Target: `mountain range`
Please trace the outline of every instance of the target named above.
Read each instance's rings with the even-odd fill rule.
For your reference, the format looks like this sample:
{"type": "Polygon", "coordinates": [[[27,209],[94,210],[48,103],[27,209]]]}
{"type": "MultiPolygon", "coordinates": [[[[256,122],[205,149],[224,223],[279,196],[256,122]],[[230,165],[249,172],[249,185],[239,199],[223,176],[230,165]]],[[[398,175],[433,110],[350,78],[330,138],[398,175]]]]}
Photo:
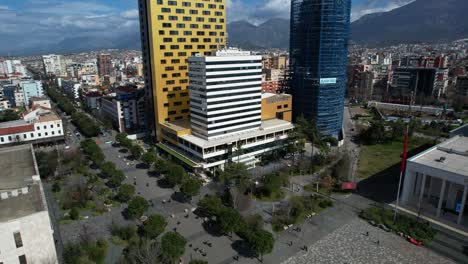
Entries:
{"type": "MultiPolygon", "coordinates": [[[[402,43],[435,42],[442,40],[453,40],[468,37],[468,25],[466,16],[468,13],[468,0],[417,0],[408,4],[390,11],[370,14],[364,16],[351,24],[351,39],[355,42],[368,44],[372,46],[378,46],[402,43]]],[[[287,49],[289,38],[289,20],[285,19],[271,19],[260,25],[256,26],[244,21],[235,22],[228,25],[229,45],[239,46],[243,48],[259,47],[268,48],[280,48],[287,49]]]]}
{"type": "MultiPolygon", "coordinates": [[[[368,14],[355,21],[351,25],[351,38],[354,42],[376,46],[381,46],[402,43],[433,42],[444,40],[454,40],[468,37],[468,25],[466,15],[468,11],[468,0],[416,0],[408,4],[387,12],[368,14]]],[[[227,25],[228,39],[228,45],[248,49],[273,48],[288,49],[289,43],[289,26],[290,22],[288,19],[274,18],[259,25],[255,25],[245,21],[232,22],[227,25]]],[[[17,51],[22,54],[42,54],[50,52],[63,53],[79,52],[103,49],[140,49],[139,31],[135,31],[134,33],[111,37],[75,37],[67,38],[54,45],[43,46],[39,45],[29,50],[17,51]]]]}

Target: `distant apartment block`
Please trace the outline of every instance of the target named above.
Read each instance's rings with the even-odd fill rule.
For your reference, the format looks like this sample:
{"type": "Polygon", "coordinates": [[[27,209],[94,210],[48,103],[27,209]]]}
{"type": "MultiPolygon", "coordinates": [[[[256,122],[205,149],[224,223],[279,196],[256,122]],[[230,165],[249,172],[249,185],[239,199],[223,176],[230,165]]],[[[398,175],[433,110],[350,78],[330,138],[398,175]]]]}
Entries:
{"type": "Polygon", "coordinates": [[[49,263],[53,264],[58,263],[56,250],[53,235],[54,231],[50,219],[48,209],[33,149],[31,145],[23,145],[0,149],[0,167],[3,172],[0,181],[0,263],[11,264],[38,263],[49,263]]]}
{"type": "MultiPolygon", "coordinates": [[[[141,133],[147,129],[146,121],[145,102],[144,93],[144,89],[136,89],[138,87],[130,86],[116,88],[115,96],[103,97],[100,100],[100,107],[101,113],[112,121],[114,127],[120,132],[124,132],[128,134],[136,134],[141,133]]],[[[88,100],[91,100],[91,95],[87,96],[88,100]]]]}
{"type": "Polygon", "coordinates": [[[44,68],[45,73],[49,75],[54,75],[58,77],[62,77],[67,76],[66,68],[66,64],[63,56],[61,55],[49,54],[51,55],[44,55],[42,56],[43,60],[44,68]]]}
{"type": "MultiPolygon", "coordinates": [[[[41,81],[29,80],[24,80],[26,81],[21,81],[20,86],[21,90],[23,94],[23,100],[20,105],[23,105],[28,106],[30,98],[33,97],[40,97],[44,96],[43,86],[41,81]]],[[[17,105],[20,102],[16,101],[17,105]]]]}
{"type": "Polygon", "coordinates": [[[100,77],[106,76],[107,75],[111,75],[113,70],[111,58],[111,55],[109,54],[101,54],[97,55],[97,63],[98,73],[100,77]]]}
{"type": "Polygon", "coordinates": [[[80,94],[81,84],[76,82],[72,80],[62,80],[62,88],[65,93],[69,98],[74,99],[79,99],[80,94]]]}

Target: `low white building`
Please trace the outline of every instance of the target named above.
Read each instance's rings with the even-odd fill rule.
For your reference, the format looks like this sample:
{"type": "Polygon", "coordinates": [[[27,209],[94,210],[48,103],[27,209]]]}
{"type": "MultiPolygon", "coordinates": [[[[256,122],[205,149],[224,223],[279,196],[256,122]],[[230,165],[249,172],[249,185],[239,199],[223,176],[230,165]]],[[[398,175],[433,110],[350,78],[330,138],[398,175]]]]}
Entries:
{"type": "Polygon", "coordinates": [[[29,107],[31,108],[34,106],[39,106],[45,108],[51,109],[51,105],[50,100],[45,97],[31,97],[29,100],[29,107]]]}
{"type": "Polygon", "coordinates": [[[60,141],[64,139],[64,136],[62,120],[53,112],[49,109],[35,106],[32,110],[24,115],[23,120],[19,120],[0,123],[0,145],[6,145],[26,143],[42,143],[60,141]]]}
{"type": "Polygon", "coordinates": [[[36,263],[47,263],[49,264],[58,263],[56,250],[53,235],[54,231],[49,216],[48,208],[45,197],[32,146],[30,145],[0,148],[0,167],[3,172],[0,179],[0,263],[11,264],[36,263]]]}
{"type": "Polygon", "coordinates": [[[468,228],[468,207],[466,202],[468,193],[468,137],[458,135],[442,143],[407,160],[406,172],[401,198],[401,204],[417,213],[460,227],[468,228]]]}

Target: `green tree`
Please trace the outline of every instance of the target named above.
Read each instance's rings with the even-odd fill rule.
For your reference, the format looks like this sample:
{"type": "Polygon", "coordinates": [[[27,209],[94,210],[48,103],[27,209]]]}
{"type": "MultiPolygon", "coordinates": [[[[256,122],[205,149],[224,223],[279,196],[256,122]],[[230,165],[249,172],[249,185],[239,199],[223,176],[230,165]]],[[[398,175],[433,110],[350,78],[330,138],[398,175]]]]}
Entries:
{"type": "Polygon", "coordinates": [[[141,161],[147,166],[150,167],[156,160],[156,156],[154,152],[150,150],[146,151],[141,157],[141,161]]]}
{"type": "Polygon", "coordinates": [[[79,211],[77,207],[72,207],[69,214],[70,218],[70,219],[74,220],[78,220],[79,218],[79,211]]]}
{"type": "Polygon", "coordinates": [[[135,187],[132,185],[126,184],[124,184],[119,187],[119,190],[116,197],[120,202],[127,202],[134,196],[135,192],[135,187]]]}
{"type": "Polygon", "coordinates": [[[54,152],[45,152],[39,151],[41,152],[36,152],[36,157],[39,171],[41,178],[47,179],[49,177],[53,176],[57,169],[58,165],[58,157],[57,152],[53,151],[54,152]]]}
{"type": "Polygon", "coordinates": [[[163,159],[157,158],[154,163],[154,172],[161,175],[162,174],[166,174],[169,170],[169,163],[163,159]]]}
{"type": "Polygon", "coordinates": [[[274,237],[273,237],[272,233],[262,229],[258,229],[253,231],[248,240],[248,241],[252,246],[255,251],[262,261],[264,255],[267,254],[271,253],[274,247],[275,241],[274,237]]]}
{"type": "Polygon", "coordinates": [[[127,139],[128,135],[129,134],[123,133],[118,133],[117,135],[116,133],[115,140],[120,144],[122,144],[122,142],[126,141],[128,138],[127,139]]]}
{"type": "Polygon", "coordinates": [[[149,217],[144,223],[142,229],[144,233],[148,238],[155,239],[161,234],[163,233],[167,225],[167,223],[164,217],[160,215],[156,214],[150,216],[149,217]]]}
{"type": "Polygon", "coordinates": [[[149,206],[147,200],[140,196],[134,196],[136,197],[132,198],[128,204],[127,211],[129,217],[133,219],[138,218],[140,218],[147,210],[149,206]]]}
{"type": "Polygon", "coordinates": [[[383,142],[385,139],[385,127],[382,121],[374,121],[368,129],[363,132],[362,137],[365,142],[369,144],[375,144],[383,142]]]}
{"type": "Polygon", "coordinates": [[[174,232],[167,232],[162,236],[161,241],[161,245],[162,253],[163,257],[173,262],[180,258],[184,253],[185,251],[185,246],[187,242],[185,238],[178,233],[174,232]]]}
{"type": "Polygon", "coordinates": [[[173,186],[179,185],[183,183],[187,178],[187,174],[185,170],[182,166],[175,164],[171,164],[168,166],[168,170],[165,176],[166,181],[173,186]]]}
{"type": "Polygon", "coordinates": [[[121,186],[122,182],[125,180],[125,176],[123,172],[119,170],[115,170],[112,175],[108,182],[107,182],[109,186],[113,188],[117,188],[121,186]]]}
{"type": "Polygon", "coordinates": [[[184,195],[190,199],[194,196],[198,195],[200,191],[200,189],[202,185],[201,181],[192,177],[190,177],[180,186],[180,190],[184,195]]]}
{"type": "Polygon", "coordinates": [[[100,165],[101,170],[101,173],[107,177],[112,177],[115,173],[117,169],[116,168],[115,164],[111,162],[105,162],[100,165]]]}
{"type": "Polygon", "coordinates": [[[16,111],[9,109],[5,110],[0,112],[0,122],[5,122],[12,121],[20,119],[20,117],[16,111]]]}
{"type": "Polygon", "coordinates": [[[135,144],[135,145],[130,146],[130,152],[134,158],[135,159],[140,159],[140,158],[142,154],[143,150],[141,146],[135,144]]]}
{"type": "Polygon", "coordinates": [[[230,234],[239,230],[240,223],[244,222],[242,217],[237,210],[230,208],[227,207],[222,210],[217,218],[218,224],[222,231],[226,234],[230,234]]]}
{"type": "Polygon", "coordinates": [[[249,186],[250,180],[249,173],[246,165],[242,163],[230,163],[225,166],[224,171],[221,171],[218,176],[219,176],[220,180],[226,184],[227,185],[233,185],[237,186],[240,190],[244,190],[249,186]]]}
{"type": "Polygon", "coordinates": [[[219,215],[219,214],[224,207],[222,203],[222,200],[217,196],[206,195],[206,196],[199,200],[198,205],[198,209],[205,215],[209,217],[213,217],[219,215]]]}

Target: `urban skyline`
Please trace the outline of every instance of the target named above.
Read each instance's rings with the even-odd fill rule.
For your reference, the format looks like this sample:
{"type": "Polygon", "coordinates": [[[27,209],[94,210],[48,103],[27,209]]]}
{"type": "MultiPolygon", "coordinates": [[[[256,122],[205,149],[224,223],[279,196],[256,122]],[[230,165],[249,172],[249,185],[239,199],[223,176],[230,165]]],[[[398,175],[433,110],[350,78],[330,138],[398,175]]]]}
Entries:
{"type": "Polygon", "coordinates": [[[22,9],[14,27],[0,27],[13,41],[3,41],[13,49],[24,47],[27,36],[38,43],[37,55],[0,57],[0,264],[73,264],[77,263],[128,264],[233,264],[382,263],[467,264],[468,258],[468,39],[462,22],[468,9],[467,0],[270,0],[139,0],[136,9],[133,0],[78,0],[22,0],[0,7],[0,20],[22,9]],[[74,34],[59,47],[50,43],[74,34]],[[392,10],[356,20],[357,15],[392,10]],[[38,14],[48,19],[28,24],[38,14]],[[32,31],[49,41],[27,35],[32,31]],[[120,46],[121,39],[136,47],[120,46]],[[230,22],[242,17],[250,22],[230,22]],[[284,17],[259,24],[270,17],[284,17]]]}

